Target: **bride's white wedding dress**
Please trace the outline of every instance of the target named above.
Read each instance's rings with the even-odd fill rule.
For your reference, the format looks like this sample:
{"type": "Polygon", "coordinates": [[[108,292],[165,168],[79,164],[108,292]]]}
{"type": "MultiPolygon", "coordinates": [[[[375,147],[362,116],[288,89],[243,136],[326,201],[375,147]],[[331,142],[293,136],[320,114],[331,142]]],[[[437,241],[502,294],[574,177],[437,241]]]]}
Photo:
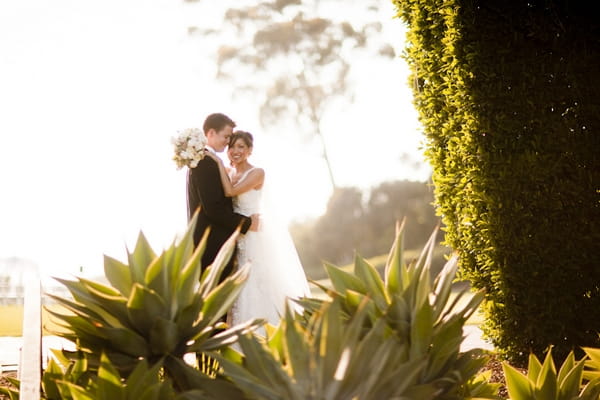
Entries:
{"type": "MultiPolygon", "coordinates": [[[[238,239],[238,250],[237,257],[238,265],[242,266],[248,262],[251,263],[249,276],[241,292],[232,309],[231,316],[231,324],[235,325],[254,318],[263,318],[273,325],[277,325],[284,311],[286,299],[309,296],[310,292],[306,277],[287,227],[268,216],[268,210],[261,210],[262,189],[254,189],[239,195],[233,198],[234,211],[247,216],[257,213],[261,213],[260,227],[258,232],[249,231],[238,239]]],[[[300,312],[299,306],[293,302],[287,301],[293,308],[300,312]]],[[[244,179],[250,171],[242,176],[240,180],[244,179]]]]}

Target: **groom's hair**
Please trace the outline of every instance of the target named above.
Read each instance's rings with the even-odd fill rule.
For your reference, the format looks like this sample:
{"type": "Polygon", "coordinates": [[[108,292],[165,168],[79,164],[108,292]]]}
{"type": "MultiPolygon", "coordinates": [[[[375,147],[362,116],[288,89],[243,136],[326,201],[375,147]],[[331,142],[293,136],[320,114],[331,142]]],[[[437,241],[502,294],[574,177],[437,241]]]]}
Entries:
{"type": "Polygon", "coordinates": [[[203,127],[204,132],[206,135],[211,128],[218,132],[224,128],[224,127],[230,125],[233,129],[236,125],[235,122],[230,118],[224,114],[220,113],[213,113],[208,116],[205,120],[203,127]]]}

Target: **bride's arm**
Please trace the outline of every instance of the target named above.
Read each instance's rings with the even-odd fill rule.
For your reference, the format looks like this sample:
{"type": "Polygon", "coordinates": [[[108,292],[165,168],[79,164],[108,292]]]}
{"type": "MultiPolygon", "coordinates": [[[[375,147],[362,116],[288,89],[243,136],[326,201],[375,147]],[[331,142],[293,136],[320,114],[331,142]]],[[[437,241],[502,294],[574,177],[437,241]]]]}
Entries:
{"type": "Polygon", "coordinates": [[[246,178],[234,185],[232,184],[222,160],[217,156],[211,153],[207,153],[207,155],[214,159],[219,167],[219,171],[222,184],[226,197],[232,197],[246,192],[255,188],[259,188],[264,181],[264,169],[256,168],[250,172],[246,178]]]}
{"type": "Polygon", "coordinates": [[[247,176],[242,180],[233,185],[229,191],[226,187],[225,192],[227,197],[232,197],[246,192],[253,189],[257,189],[261,187],[264,181],[264,170],[261,168],[255,168],[249,172],[247,176]]]}
{"type": "Polygon", "coordinates": [[[207,151],[207,155],[211,157],[217,163],[219,170],[220,177],[222,184],[226,197],[232,197],[231,193],[233,189],[233,185],[228,175],[227,170],[222,161],[219,157],[207,151]]]}

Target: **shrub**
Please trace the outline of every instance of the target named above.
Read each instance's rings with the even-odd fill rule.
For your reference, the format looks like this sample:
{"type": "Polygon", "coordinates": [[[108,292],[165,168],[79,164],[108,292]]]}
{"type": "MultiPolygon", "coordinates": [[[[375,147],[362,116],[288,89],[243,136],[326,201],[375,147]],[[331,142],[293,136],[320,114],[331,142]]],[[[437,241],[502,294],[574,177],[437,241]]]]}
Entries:
{"type": "Polygon", "coordinates": [[[409,27],[406,57],[411,67],[414,98],[427,139],[426,155],[432,164],[437,208],[446,227],[445,242],[460,253],[460,275],[485,292],[486,332],[500,354],[522,364],[531,350],[539,356],[552,343],[557,359],[564,359],[570,350],[579,346],[598,346],[600,326],[600,269],[598,265],[598,245],[600,238],[600,190],[600,164],[597,150],[600,146],[600,75],[591,72],[600,70],[600,23],[595,18],[591,3],[561,1],[525,2],[442,0],[394,0],[400,15],[409,27]]]}

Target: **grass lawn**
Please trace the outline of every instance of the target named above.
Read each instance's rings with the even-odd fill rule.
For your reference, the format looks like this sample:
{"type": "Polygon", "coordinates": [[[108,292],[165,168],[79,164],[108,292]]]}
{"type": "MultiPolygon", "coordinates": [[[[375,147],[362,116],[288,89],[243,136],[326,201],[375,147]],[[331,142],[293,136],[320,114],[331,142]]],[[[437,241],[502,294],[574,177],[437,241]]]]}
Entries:
{"type": "MultiPolygon", "coordinates": [[[[2,305],[0,308],[0,336],[22,336],[23,312],[23,305],[2,305]]],[[[43,335],[52,335],[51,331],[56,331],[60,329],[56,323],[55,318],[52,318],[47,309],[49,309],[55,312],[65,312],[63,308],[55,303],[51,305],[46,305],[42,307],[42,317],[43,335]]]]}

